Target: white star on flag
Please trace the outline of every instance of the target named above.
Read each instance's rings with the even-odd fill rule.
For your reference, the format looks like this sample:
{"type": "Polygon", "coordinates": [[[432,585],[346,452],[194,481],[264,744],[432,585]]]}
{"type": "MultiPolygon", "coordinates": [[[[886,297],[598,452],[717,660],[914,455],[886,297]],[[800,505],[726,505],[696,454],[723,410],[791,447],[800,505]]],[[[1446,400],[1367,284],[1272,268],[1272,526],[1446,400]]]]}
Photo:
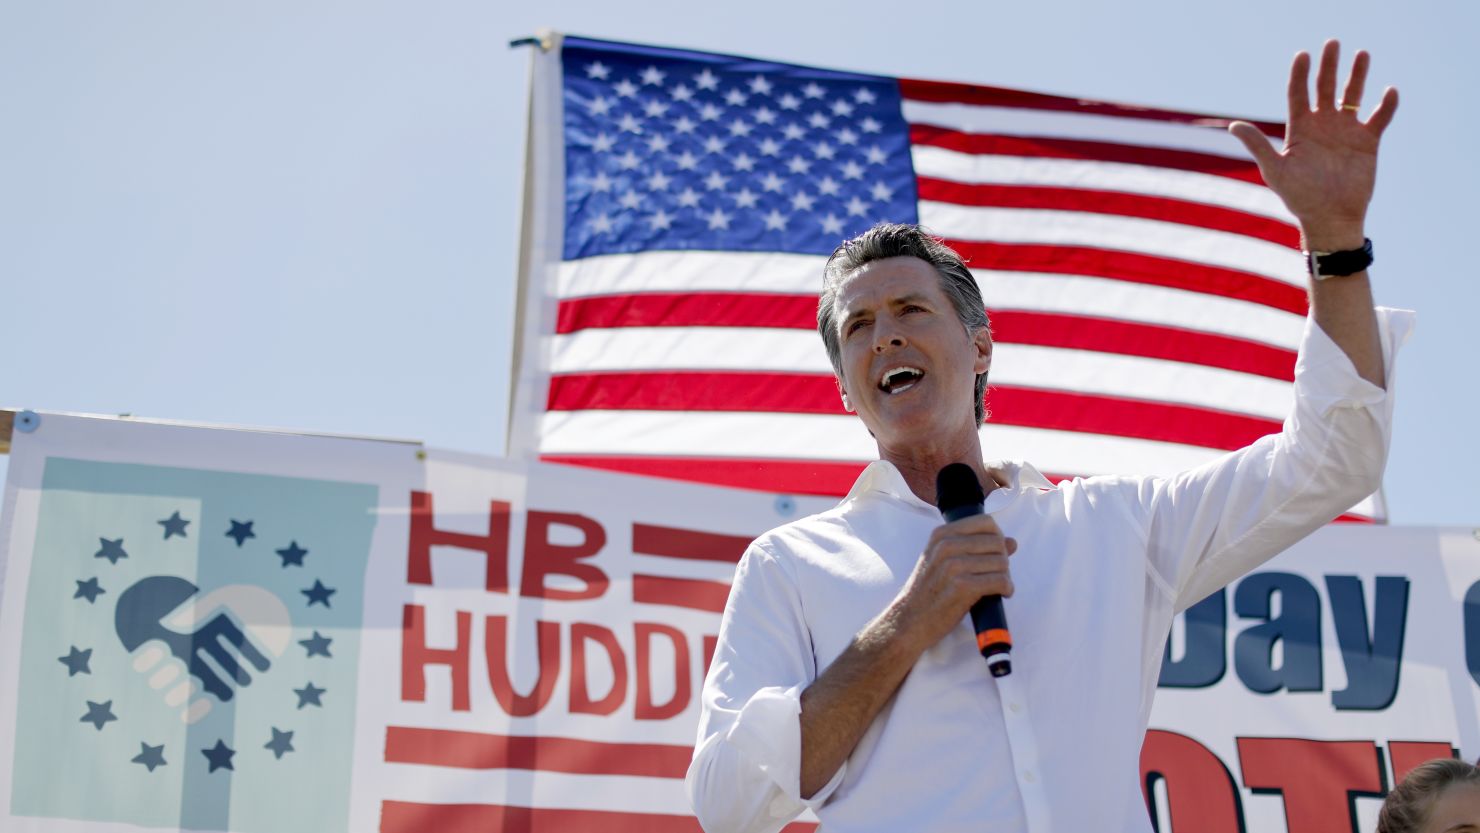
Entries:
{"type": "Polygon", "coordinates": [[[707,217],[708,224],[710,229],[719,229],[728,228],[731,218],[732,217],[716,207],[707,217]]]}

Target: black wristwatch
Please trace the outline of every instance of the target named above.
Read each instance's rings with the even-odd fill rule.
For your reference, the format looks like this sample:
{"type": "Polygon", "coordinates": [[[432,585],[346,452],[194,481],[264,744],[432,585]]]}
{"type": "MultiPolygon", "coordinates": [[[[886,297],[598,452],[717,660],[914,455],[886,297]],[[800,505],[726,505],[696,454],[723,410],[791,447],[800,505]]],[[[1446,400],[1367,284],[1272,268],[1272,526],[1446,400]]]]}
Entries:
{"type": "Polygon", "coordinates": [[[1333,277],[1347,276],[1366,270],[1374,261],[1372,241],[1364,237],[1364,245],[1359,249],[1331,252],[1309,251],[1305,253],[1308,272],[1314,279],[1321,280],[1333,277]]]}

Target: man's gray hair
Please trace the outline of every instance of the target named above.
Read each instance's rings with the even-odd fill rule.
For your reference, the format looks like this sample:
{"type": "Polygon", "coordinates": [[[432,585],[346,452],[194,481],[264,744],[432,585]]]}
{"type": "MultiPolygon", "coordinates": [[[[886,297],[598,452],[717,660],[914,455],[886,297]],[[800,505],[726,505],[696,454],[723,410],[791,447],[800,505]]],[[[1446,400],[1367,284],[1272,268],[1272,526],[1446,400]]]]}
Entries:
{"type": "MultiPolygon", "coordinates": [[[[923,228],[910,224],[880,223],[862,234],[840,244],[829,258],[824,271],[824,285],[819,300],[817,322],[828,356],[837,376],[842,379],[841,349],[835,308],[838,293],[844,280],[870,262],[901,256],[916,257],[930,264],[938,274],[941,288],[949,299],[960,321],[970,335],[985,327],[990,334],[990,324],[980,291],[971,273],[959,255],[923,228]]],[[[975,416],[978,425],[984,421],[986,414],[984,399],[988,373],[981,373],[975,379],[975,416]]]]}

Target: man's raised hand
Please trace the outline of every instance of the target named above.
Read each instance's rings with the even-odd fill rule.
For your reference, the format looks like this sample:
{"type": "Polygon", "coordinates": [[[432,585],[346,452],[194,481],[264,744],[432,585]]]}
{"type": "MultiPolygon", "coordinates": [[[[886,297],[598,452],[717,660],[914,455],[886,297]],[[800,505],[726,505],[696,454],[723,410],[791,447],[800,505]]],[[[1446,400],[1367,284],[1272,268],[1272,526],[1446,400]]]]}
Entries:
{"type": "Polygon", "coordinates": [[[1314,108],[1308,90],[1311,55],[1300,51],[1292,63],[1288,90],[1289,112],[1284,148],[1277,151],[1259,129],[1247,122],[1234,122],[1228,129],[1245,145],[1256,160],[1266,183],[1279,195],[1301,224],[1307,250],[1332,251],[1361,248],[1365,215],[1373,193],[1379,140],[1398,108],[1398,90],[1388,86],[1379,103],[1364,123],[1358,115],[1371,56],[1359,50],[1340,100],[1335,97],[1339,71],[1339,42],[1330,39],[1324,46],[1316,76],[1314,108]]]}

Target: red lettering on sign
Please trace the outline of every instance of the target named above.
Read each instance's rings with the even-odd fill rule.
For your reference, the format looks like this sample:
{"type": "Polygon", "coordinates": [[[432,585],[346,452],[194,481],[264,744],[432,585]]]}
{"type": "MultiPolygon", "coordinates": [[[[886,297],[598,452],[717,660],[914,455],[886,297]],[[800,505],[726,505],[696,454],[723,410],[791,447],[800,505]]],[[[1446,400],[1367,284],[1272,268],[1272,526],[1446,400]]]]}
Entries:
{"type": "Polygon", "coordinates": [[[486,571],[485,586],[491,592],[508,592],[508,553],[510,504],[498,501],[490,501],[488,534],[482,535],[447,531],[433,528],[433,498],[429,492],[412,491],[411,504],[407,575],[408,584],[432,585],[431,547],[435,545],[454,547],[484,553],[486,557],[486,571]]]}
{"type": "Polygon", "coordinates": [[[611,629],[599,625],[584,623],[573,623],[570,628],[571,652],[571,675],[569,707],[571,713],[605,715],[613,713],[623,703],[627,685],[626,656],[611,629]],[[603,647],[612,671],[613,680],[609,690],[599,701],[591,698],[587,676],[586,644],[588,640],[595,641],[603,647]]]}
{"type": "Polygon", "coordinates": [[[597,554],[606,544],[606,532],[595,520],[575,513],[559,513],[530,510],[527,514],[526,539],[520,591],[521,595],[559,600],[575,600],[599,598],[610,584],[606,574],[596,566],[582,561],[597,554]],[[551,528],[556,525],[574,527],[583,533],[583,542],[572,545],[557,545],[550,541],[551,528]],[[586,586],[582,589],[576,590],[547,587],[544,579],[550,575],[562,575],[576,578],[586,586]]]}
{"type": "Polygon", "coordinates": [[[1241,808],[1236,784],[1220,758],[1193,738],[1169,731],[1147,730],[1141,753],[1141,781],[1148,808],[1152,803],[1151,788],[1156,779],[1166,784],[1171,830],[1197,830],[1206,833],[1242,833],[1241,808]]]}
{"type": "Polygon", "coordinates": [[[1258,791],[1278,791],[1283,794],[1287,828],[1305,833],[1349,833],[1357,828],[1353,796],[1358,795],[1382,796],[1384,792],[1383,776],[1377,745],[1372,741],[1324,741],[1290,738],[1255,738],[1239,737],[1237,743],[1245,787],[1258,791]]]}
{"type": "Polygon", "coordinates": [[[1417,766],[1430,760],[1444,758],[1457,758],[1458,754],[1449,742],[1389,741],[1388,747],[1395,785],[1401,782],[1417,766]]]}
{"type": "Polygon", "coordinates": [[[452,710],[457,711],[470,711],[469,686],[469,640],[471,629],[471,614],[463,611],[456,612],[456,643],[453,649],[433,649],[426,646],[425,611],[421,605],[406,605],[403,609],[401,695],[403,702],[422,702],[426,700],[425,671],[427,665],[446,665],[451,668],[452,686],[452,710]]]}
{"type": "Polygon", "coordinates": [[[490,616],[486,618],[485,637],[485,652],[488,668],[488,678],[496,700],[510,716],[522,717],[536,714],[548,703],[559,675],[561,652],[559,623],[540,620],[536,622],[538,665],[538,677],[530,694],[522,695],[515,692],[509,671],[507,637],[508,627],[507,616],[490,616]]]}
{"type": "Polygon", "coordinates": [[[683,632],[676,628],[662,624],[638,622],[634,624],[636,647],[637,682],[635,717],[640,720],[659,720],[669,718],[681,713],[687,708],[691,692],[689,647],[683,632]],[[674,650],[674,692],[668,703],[656,704],[652,702],[651,638],[660,633],[672,642],[674,650]]]}

